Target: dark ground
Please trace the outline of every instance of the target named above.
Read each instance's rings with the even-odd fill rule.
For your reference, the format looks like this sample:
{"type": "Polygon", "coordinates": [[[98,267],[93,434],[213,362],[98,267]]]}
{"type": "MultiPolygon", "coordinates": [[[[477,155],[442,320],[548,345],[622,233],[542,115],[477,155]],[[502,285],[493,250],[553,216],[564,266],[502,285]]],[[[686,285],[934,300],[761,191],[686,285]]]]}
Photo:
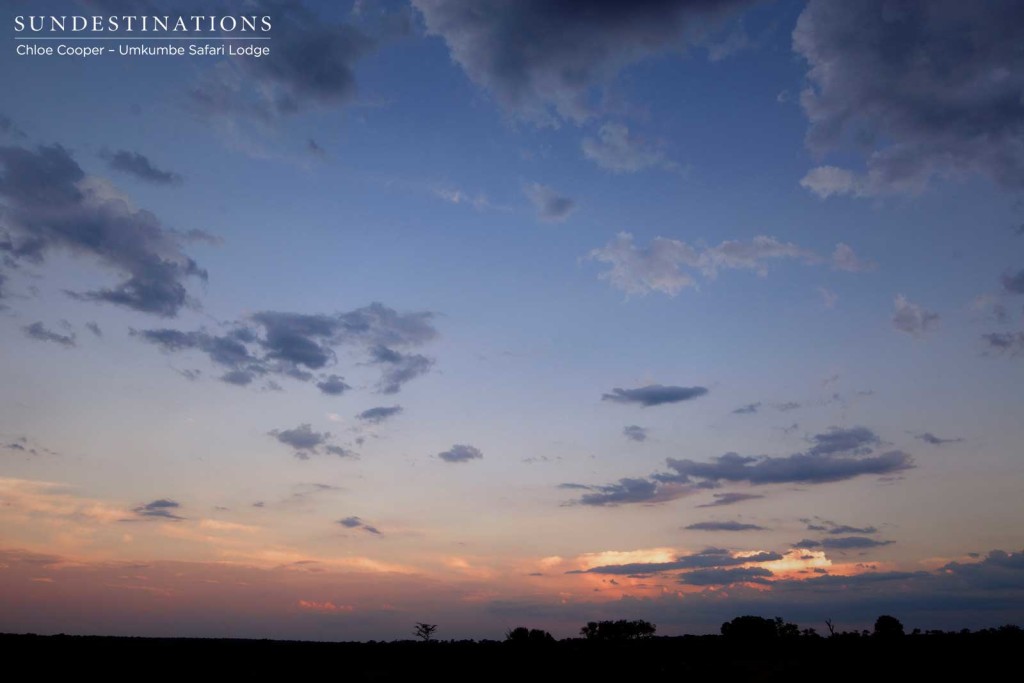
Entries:
{"type": "Polygon", "coordinates": [[[704,677],[770,680],[867,676],[877,680],[907,679],[916,681],[925,676],[963,676],[971,680],[1019,669],[1020,655],[1024,650],[1024,630],[1003,629],[969,633],[932,633],[887,639],[850,635],[827,638],[804,637],[755,642],[712,636],[657,637],[625,642],[603,642],[572,639],[549,643],[509,643],[490,641],[328,643],[260,640],[123,638],[83,636],[44,636],[0,634],[0,652],[8,672],[17,667],[46,678],[66,672],[80,676],[87,672],[116,680],[222,675],[231,680],[253,677],[281,676],[288,680],[327,676],[337,681],[413,681],[427,677],[448,681],[522,680],[529,681],[631,681],[650,677],[659,680],[693,680],[704,677]]]}

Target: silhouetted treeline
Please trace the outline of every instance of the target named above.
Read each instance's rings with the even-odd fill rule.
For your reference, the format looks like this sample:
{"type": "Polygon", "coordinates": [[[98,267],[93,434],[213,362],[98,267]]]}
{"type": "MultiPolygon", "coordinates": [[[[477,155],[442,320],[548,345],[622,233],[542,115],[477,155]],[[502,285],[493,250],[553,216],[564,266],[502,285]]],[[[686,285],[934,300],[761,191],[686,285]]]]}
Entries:
{"type": "Polygon", "coordinates": [[[742,616],[722,625],[722,635],[573,638],[557,641],[545,631],[522,626],[508,630],[505,641],[472,641],[314,642],[218,639],[166,639],[65,636],[0,635],[0,647],[10,671],[21,665],[48,676],[65,673],[144,677],[194,676],[200,670],[205,678],[220,674],[231,680],[281,675],[290,680],[330,672],[332,678],[347,681],[416,681],[428,673],[450,681],[522,680],[536,681],[623,681],[648,676],[681,680],[698,676],[756,676],[759,681],[841,673],[845,676],[900,677],[916,680],[933,675],[964,675],[973,680],[1015,667],[1024,642],[1024,631],[1015,626],[963,632],[906,632],[894,617],[880,618],[871,631],[835,631],[831,637],[773,618],[742,616]]]}

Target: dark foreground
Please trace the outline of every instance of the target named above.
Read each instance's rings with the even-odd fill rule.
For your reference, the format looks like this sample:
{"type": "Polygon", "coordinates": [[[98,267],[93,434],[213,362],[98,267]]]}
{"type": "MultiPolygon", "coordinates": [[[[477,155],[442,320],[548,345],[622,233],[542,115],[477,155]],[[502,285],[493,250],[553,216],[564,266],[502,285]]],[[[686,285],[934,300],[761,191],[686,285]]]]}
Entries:
{"type": "Polygon", "coordinates": [[[39,674],[95,672],[117,679],[172,675],[220,674],[231,677],[281,675],[293,680],[315,675],[342,681],[412,681],[426,677],[454,681],[522,680],[529,681],[625,681],[656,675],[661,680],[693,680],[697,676],[747,676],[771,680],[840,675],[889,680],[920,680],[922,676],[962,674],[976,681],[999,670],[1014,671],[1024,644],[1024,631],[1007,629],[970,633],[933,633],[886,639],[871,637],[798,638],[756,642],[713,636],[658,637],[614,643],[576,639],[545,643],[514,643],[490,641],[328,643],[262,640],[125,638],[80,636],[0,635],[0,649],[9,670],[20,664],[39,674]]]}

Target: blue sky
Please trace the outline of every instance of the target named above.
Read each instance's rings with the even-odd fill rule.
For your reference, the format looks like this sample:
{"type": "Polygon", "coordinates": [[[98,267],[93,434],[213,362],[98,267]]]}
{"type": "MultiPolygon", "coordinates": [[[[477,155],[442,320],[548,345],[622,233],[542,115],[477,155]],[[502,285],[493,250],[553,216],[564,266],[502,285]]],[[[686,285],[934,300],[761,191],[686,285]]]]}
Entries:
{"type": "Polygon", "coordinates": [[[984,626],[1007,622],[1021,604],[1021,363],[1024,345],[1022,86],[1015,4],[775,2],[581,4],[569,2],[141,3],[134,14],[266,15],[273,19],[269,57],[17,56],[14,45],[50,36],[15,33],[16,15],[124,15],[123,3],[2,3],[9,39],[0,64],[8,96],[0,108],[0,414],[4,630],[207,635],[213,614],[229,636],[401,638],[416,620],[447,624],[446,636],[493,637],[524,620],[566,636],[595,616],[655,618],[665,632],[708,631],[751,606],[797,619],[825,592],[850,623],[870,623],[888,599],[920,627],[984,626]],[[90,625],[55,607],[46,619],[32,614],[70,594],[101,601],[123,562],[146,567],[122,588],[149,596],[137,612],[112,608],[90,625]],[[228,584],[274,586],[282,597],[252,626],[244,588],[216,603],[171,579],[176,568],[228,584]],[[721,583],[696,585],[691,566],[658,567],[714,548],[712,568],[768,568],[770,575],[720,573],[721,583]],[[632,579],[600,568],[645,563],[632,579]],[[779,559],[740,562],[760,552],[779,559]]]}

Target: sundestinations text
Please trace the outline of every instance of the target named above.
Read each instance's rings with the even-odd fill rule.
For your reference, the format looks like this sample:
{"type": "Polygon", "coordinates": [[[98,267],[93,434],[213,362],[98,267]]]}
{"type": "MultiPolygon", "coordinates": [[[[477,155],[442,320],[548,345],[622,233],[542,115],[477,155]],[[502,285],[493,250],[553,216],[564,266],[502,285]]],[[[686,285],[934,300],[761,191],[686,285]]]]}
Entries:
{"type": "Polygon", "coordinates": [[[195,15],[184,16],[130,15],[113,16],[93,15],[19,15],[14,18],[14,32],[19,33],[85,33],[118,32],[131,33],[140,32],[191,33],[213,32],[228,33],[266,33],[272,30],[272,20],[271,16],[195,15]]]}

